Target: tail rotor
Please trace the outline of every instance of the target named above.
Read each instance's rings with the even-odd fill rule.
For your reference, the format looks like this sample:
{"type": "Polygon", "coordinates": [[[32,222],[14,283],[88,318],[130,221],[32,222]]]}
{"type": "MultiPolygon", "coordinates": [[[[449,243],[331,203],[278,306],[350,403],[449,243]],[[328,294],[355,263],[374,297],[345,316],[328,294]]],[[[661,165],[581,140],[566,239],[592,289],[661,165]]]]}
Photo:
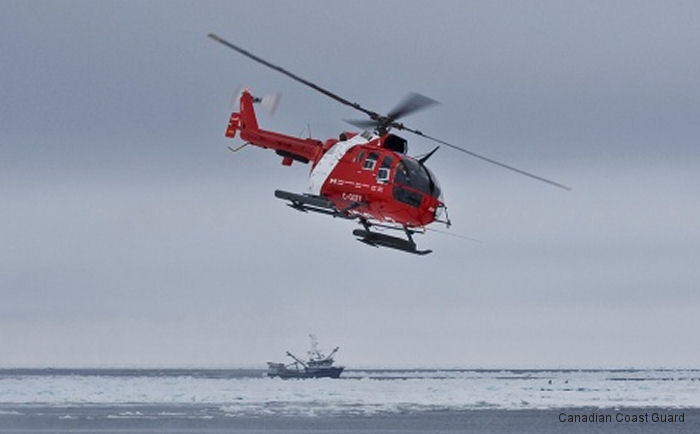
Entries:
{"type": "MultiPolygon", "coordinates": [[[[276,113],[282,95],[281,91],[278,91],[273,94],[267,95],[260,97],[253,96],[253,102],[258,104],[272,116],[276,113]]],[[[245,88],[239,86],[233,91],[229,106],[230,110],[235,110],[242,94],[243,94],[245,88]]]]}

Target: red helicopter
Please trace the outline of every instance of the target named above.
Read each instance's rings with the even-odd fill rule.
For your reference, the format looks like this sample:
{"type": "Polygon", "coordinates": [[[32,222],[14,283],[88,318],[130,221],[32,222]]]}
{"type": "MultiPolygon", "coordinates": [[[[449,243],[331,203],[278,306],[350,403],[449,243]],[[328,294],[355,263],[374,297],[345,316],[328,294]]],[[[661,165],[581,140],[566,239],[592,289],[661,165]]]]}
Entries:
{"type": "Polygon", "coordinates": [[[250,144],[275,151],[282,159],[282,165],[289,166],[295,161],[306,164],[311,163],[309,192],[301,194],[275,190],[275,196],[289,202],[289,206],[299,211],[323,213],[335,217],[359,221],[363,228],[352,231],[358,240],[371,246],[391,248],[419,255],[429,254],[432,250],[418,250],[413,238],[414,234],[425,233],[427,226],[433,223],[451,224],[437,178],[424,164],[436,152],[439,146],[420,157],[407,156],[407,140],[391,133],[392,129],[406,131],[507,169],[563,189],[570,190],[567,186],[491,159],[410,128],[397,121],[402,117],[435,104],[434,100],[416,93],[409,94],[397,107],[385,116],[350,101],[263,59],[213,34],[208,37],[337,101],[369,116],[369,120],[352,120],[346,122],[364,129],[363,133],[342,132],[338,139],[332,138],[325,141],[309,138],[303,139],[259,128],[253,104],[263,102],[262,98],[253,96],[247,88],[240,94],[240,110],[231,114],[226,134],[227,138],[234,138],[238,131],[245,143],[232,151],[237,151],[250,144]],[[396,229],[405,232],[406,239],[373,231],[373,227],[383,229],[396,229]]]}

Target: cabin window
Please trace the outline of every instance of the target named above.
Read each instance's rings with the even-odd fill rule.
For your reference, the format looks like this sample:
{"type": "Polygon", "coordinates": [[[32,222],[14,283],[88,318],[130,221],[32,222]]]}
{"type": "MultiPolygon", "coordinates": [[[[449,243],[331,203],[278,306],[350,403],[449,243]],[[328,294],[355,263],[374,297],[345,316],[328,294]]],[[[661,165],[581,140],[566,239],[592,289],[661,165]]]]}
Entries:
{"type": "Polygon", "coordinates": [[[365,153],[365,151],[364,150],[360,150],[360,151],[357,155],[355,161],[358,163],[360,163],[364,157],[365,153]]]}
{"type": "Polygon", "coordinates": [[[390,170],[393,163],[393,158],[389,156],[385,156],[382,162],[377,175],[377,182],[382,183],[387,183],[390,178],[390,170]]]}
{"type": "Polygon", "coordinates": [[[373,170],[375,166],[379,156],[378,153],[374,152],[370,152],[363,164],[363,169],[368,170],[373,170]]]}

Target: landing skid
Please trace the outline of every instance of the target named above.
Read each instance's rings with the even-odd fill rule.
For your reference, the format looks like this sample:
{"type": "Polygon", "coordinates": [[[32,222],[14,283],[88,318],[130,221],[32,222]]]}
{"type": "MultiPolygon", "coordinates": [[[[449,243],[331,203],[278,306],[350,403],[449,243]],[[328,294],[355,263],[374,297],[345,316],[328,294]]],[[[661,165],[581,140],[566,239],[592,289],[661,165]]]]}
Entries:
{"type": "Polygon", "coordinates": [[[361,229],[357,229],[353,231],[353,233],[359,241],[371,246],[378,247],[383,247],[390,248],[418,255],[426,255],[432,252],[432,250],[418,250],[416,244],[409,235],[409,239],[405,239],[398,237],[388,235],[361,229]]]}
{"type": "Polygon", "coordinates": [[[275,197],[289,201],[288,206],[296,210],[303,212],[314,212],[352,220],[358,217],[347,213],[348,210],[364,205],[357,203],[346,209],[338,209],[334,203],[323,197],[319,196],[304,194],[298,194],[279,190],[275,190],[275,197]]]}
{"type": "MultiPolygon", "coordinates": [[[[333,202],[321,196],[305,194],[298,194],[279,190],[275,190],[275,197],[280,199],[290,201],[287,205],[296,210],[302,212],[314,212],[351,220],[358,219],[365,229],[357,229],[353,231],[353,235],[360,241],[368,245],[375,247],[383,247],[390,248],[418,255],[426,255],[432,252],[432,250],[418,250],[412,236],[416,232],[404,227],[403,229],[407,236],[407,239],[370,231],[372,225],[365,218],[349,214],[348,211],[366,206],[366,204],[357,202],[344,209],[338,209],[333,202]]],[[[376,224],[374,226],[390,229],[400,230],[403,228],[376,224]]]]}

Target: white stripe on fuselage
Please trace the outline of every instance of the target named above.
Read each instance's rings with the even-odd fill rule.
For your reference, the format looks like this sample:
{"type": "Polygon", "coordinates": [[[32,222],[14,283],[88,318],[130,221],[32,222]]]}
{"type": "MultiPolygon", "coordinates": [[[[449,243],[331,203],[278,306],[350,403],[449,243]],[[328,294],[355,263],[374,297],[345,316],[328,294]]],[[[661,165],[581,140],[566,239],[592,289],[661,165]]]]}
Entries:
{"type": "Polygon", "coordinates": [[[330,174],[338,163],[351,147],[363,144],[378,138],[377,136],[365,133],[358,134],[350,139],[344,141],[340,141],[336,143],[324,154],[310,173],[309,182],[309,193],[316,195],[320,195],[321,189],[330,174]]]}

